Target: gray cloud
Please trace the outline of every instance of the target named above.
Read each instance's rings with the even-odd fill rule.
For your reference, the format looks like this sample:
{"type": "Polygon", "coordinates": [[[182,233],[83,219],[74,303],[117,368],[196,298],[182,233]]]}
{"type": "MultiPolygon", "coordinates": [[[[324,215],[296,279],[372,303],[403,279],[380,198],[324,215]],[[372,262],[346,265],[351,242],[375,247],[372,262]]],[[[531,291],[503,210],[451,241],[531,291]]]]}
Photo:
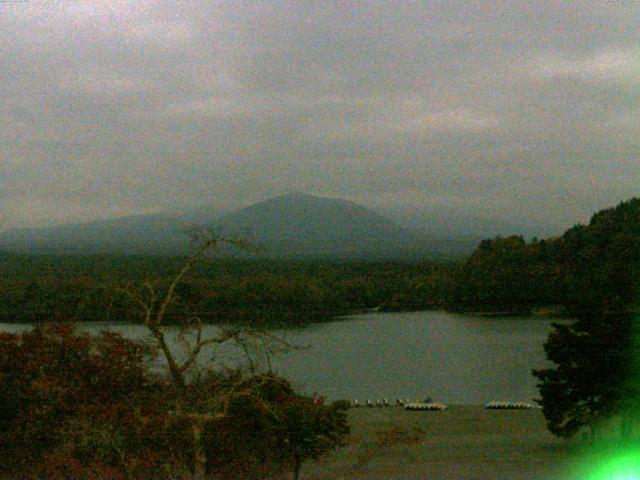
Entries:
{"type": "Polygon", "coordinates": [[[83,220],[204,204],[238,206],[292,190],[346,197],[366,204],[452,211],[495,216],[520,223],[545,222],[567,226],[586,219],[592,211],[637,194],[640,176],[637,166],[640,145],[640,3],[619,1],[522,1],[336,2],[282,2],[46,1],[0,5],[0,228],[83,220]]]}

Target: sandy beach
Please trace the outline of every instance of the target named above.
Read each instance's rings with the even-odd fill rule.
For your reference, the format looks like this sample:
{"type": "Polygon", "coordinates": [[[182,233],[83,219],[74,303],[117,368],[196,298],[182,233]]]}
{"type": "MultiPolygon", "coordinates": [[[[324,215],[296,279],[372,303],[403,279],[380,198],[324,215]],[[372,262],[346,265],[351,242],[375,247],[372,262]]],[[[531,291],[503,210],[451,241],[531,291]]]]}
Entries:
{"type": "Polygon", "coordinates": [[[318,462],[309,462],[303,470],[301,478],[308,479],[409,479],[460,480],[464,479],[487,480],[537,480],[567,478],[567,466],[575,461],[576,441],[569,443],[555,437],[547,431],[541,410],[487,410],[480,406],[451,406],[447,410],[438,412],[412,412],[396,407],[351,409],[349,414],[352,427],[352,435],[349,444],[344,448],[318,462]],[[415,443],[399,444],[379,449],[375,446],[376,432],[391,429],[395,427],[407,431],[420,429],[419,438],[415,443]],[[366,461],[368,451],[372,459],[366,461]]]}

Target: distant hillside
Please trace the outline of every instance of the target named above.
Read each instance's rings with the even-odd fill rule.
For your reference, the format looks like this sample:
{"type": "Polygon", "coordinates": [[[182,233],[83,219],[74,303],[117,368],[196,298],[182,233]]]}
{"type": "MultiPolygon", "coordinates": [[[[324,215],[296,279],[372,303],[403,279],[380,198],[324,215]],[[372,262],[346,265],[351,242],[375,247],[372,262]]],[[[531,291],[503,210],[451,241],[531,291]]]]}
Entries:
{"type": "MultiPolygon", "coordinates": [[[[187,254],[190,250],[189,238],[184,233],[185,229],[195,224],[204,224],[212,227],[215,232],[226,236],[245,239],[262,248],[260,255],[278,258],[357,258],[368,259],[393,258],[412,259],[429,257],[438,258],[464,255],[473,250],[476,241],[445,238],[435,239],[406,228],[371,210],[349,201],[295,193],[272,198],[220,217],[216,210],[202,207],[178,214],[163,214],[139,216],[46,228],[14,230],[0,233],[0,249],[15,252],[61,254],[117,254],[166,255],[187,254]]],[[[244,255],[240,252],[228,250],[227,254],[244,255]]]]}

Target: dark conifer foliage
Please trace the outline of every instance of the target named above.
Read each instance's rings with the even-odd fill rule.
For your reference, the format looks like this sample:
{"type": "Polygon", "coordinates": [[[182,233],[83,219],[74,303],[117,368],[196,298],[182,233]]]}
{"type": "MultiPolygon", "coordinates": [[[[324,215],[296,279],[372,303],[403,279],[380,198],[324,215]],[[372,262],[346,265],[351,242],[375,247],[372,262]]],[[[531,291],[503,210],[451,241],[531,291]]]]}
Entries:
{"type": "Polygon", "coordinates": [[[512,236],[507,238],[497,237],[495,239],[482,241],[470,258],[455,272],[453,279],[453,286],[446,301],[448,307],[455,310],[493,311],[527,313],[535,306],[557,305],[563,302],[564,283],[563,272],[557,262],[557,240],[540,240],[534,239],[528,243],[520,236],[512,236]]]}
{"type": "MultiPolygon", "coordinates": [[[[424,309],[442,305],[441,301],[448,286],[450,265],[427,262],[421,263],[387,262],[334,262],[312,261],[225,260],[206,258],[198,265],[192,277],[181,283],[176,290],[179,298],[168,314],[168,321],[175,322],[188,312],[197,312],[205,322],[247,323],[265,325],[297,325],[324,320],[374,307],[389,310],[424,309]]],[[[125,257],[97,256],[93,257],[57,256],[45,257],[15,256],[0,265],[0,323],[37,323],[55,318],[79,321],[107,321],[138,322],[135,306],[123,292],[124,288],[143,281],[146,277],[161,287],[179,269],[183,258],[125,257]]]]}
{"type": "Polygon", "coordinates": [[[545,345],[545,351],[555,367],[533,372],[540,382],[541,403],[550,431],[561,436],[571,436],[584,426],[595,428],[599,420],[618,414],[623,417],[623,434],[628,433],[630,424],[637,416],[640,403],[640,335],[638,303],[638,293],[640,265],[640,199],[634,199],[594,215],[588,226],[577,226],[568,231],[559,242],[559,260],[568,277],[566,303],[577,319],[569,325],[556,325],[545,345]]]}

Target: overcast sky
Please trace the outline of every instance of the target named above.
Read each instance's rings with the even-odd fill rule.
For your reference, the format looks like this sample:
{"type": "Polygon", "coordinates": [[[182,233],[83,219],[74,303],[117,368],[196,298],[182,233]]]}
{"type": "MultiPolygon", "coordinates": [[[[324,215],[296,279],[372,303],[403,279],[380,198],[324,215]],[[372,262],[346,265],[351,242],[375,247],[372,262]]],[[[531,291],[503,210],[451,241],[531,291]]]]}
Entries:
{"type": "Polygon", "coordinates": [[[29,0],[25,3],[0,2],[0,229],[104,218],[205,204],[221,207],[243,206],[274,195],[294,191],[347,198],[368,205],[466,213],[523,223],[545,222],[569,226],[588,217],[594,211],[640,193],[640,2],[632,0],[482,1],[358,2],[290,2],[94,0],[43,1],[29,0]]]}

